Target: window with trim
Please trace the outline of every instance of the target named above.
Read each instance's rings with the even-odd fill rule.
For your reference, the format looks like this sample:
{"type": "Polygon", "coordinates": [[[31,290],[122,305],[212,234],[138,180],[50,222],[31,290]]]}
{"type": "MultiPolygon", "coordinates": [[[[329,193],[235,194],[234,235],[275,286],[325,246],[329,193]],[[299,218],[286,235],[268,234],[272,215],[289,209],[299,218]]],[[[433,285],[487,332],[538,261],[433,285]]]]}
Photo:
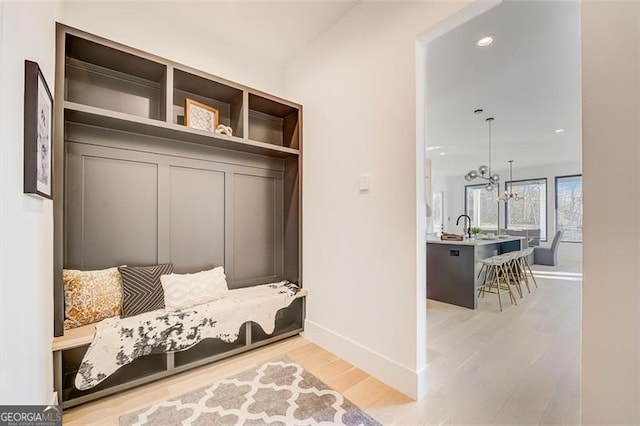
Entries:
{"type": "Polygon", "coordinates": [[[561,241],[568,242],[582,242],[583,212],[582,183],[582,175],[572,175],[570,176],[560,176],[555,178],[555,187],[556,201],[555,206],[556,224],[557,230],[565,230],[561,241]]]}
{"type": "Polygon", "coordinates": [[[484,184],[480,185],[471,185],[465,186],[465,213],[471,217],[472,227],[477,227],[483,230],[497,231],[498,227],[498,202],[496,201],[497,191],[487,191],[484,184]]]}
{"type": "Polygon", "coordinates": [[[443,218],[444,214],[443,203],[443,192],[434,192],[432,196],[432,200],[433,210],[432,214],[433,220],[433,232],[439,232],[443,230],[443,218]]]}
{"type": "Polygon", "coordinates": [[[547,241],[547,181],[545,177],[540,179],[534,179],[514,181],[505,183],[505,188],[507,192],[513,191],[525,197],[523,200],[516,201],[512,200],[505,203],[506,229],[522,230],[529,230],[540,229],[540,237],[541,241],[547,241]]]}

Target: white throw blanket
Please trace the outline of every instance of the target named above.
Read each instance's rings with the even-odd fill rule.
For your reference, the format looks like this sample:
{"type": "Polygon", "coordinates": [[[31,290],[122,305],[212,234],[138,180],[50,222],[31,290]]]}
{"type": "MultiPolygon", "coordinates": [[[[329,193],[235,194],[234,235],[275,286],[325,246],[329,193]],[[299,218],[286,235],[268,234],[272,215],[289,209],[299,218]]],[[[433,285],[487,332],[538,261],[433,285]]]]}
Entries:
{"type": "Polygon", "coordinates": [[[218,338],[226,342],[237,341],[242,324],[248,321],[257,322],[267,334],[273,333],[275,326],[275,318],[277,311],[290,305],[299,290],[297,286],[287,281],[239,289],[231,290],[225,298],[184,310],[168,312],[157,310],[126,318],[117,317],[106,319],[97,324],[95,336],[83,359],[75,380],[76,388],[80,390],[90,389],[97,385],[123,366],[144,355],[186,350],[206,338],[218,338]]]}

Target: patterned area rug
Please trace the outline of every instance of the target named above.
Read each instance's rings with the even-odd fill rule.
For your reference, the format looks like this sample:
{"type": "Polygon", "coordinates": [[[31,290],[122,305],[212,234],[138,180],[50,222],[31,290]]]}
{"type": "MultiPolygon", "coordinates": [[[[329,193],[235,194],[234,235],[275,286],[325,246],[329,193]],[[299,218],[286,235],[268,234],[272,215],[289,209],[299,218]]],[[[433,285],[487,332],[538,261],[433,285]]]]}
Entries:
{"type": "Polygon", "coordinates": [[[381,425],[377,421],[357,407],[339,393],[329,387],[288,357],[262,365],[257,369],[247,371],[178,397],[120,417],[120,426],[141,425],[266,425],[314,425],[323,422],[327,424],[362,425],[381,425]]]}

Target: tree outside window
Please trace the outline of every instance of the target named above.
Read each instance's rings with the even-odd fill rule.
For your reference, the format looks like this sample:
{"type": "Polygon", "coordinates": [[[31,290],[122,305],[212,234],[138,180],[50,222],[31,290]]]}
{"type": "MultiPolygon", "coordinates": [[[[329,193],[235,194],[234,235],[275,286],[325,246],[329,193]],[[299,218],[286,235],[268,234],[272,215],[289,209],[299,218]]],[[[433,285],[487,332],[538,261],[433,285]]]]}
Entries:
{"type": "Polygon", "coordinates": [[[497,191],[487,191],[484,185],[469,185],[465,187],[465,213],[471,217],[472,226],[480,228],[484,231],[488,231],[497,232],[498,228],[498,202],[496,201],[497,191]]]}
{"type": "Polygon", "coordinates": [[[546,178],[536,179],[508,182],[505,182],[506,192],[514,191],[525,198],[518,201],[512,200],[506,203],[506,221],[507,229],[512,229],[527,230],[540,229],[540,237],[542,241],[547,241],[547,216],[546,212],[547,204],[547,182],[546,178]]]}

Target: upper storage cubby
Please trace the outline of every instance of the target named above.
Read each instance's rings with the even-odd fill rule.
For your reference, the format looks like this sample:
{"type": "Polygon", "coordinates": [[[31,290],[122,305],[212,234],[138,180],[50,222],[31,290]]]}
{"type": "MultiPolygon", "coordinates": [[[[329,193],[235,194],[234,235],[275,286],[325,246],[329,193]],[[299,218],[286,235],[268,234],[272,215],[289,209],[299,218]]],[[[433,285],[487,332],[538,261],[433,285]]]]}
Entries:
{"type": "Polygon", "coordinates": [[[262,96],[253,93],[249,93],[249,139],[252,140],[295,149],[299,149],[300,141],[300,112],[299,108],[262,96]]]}
{"type": "Polygon", "coordinates": [[[165,121],[166,66],[162,64],[73,35],[65,34],[65,100],[76,103],[146,118],[165,121]]]}
{"type": "Polygon", "coordinates": [[[71,28],[60,26],[58,46],[63,48],[60,61],[64,63],[64,81],[57,84],[64,89],[63,121],[80,125],[97,127],[177,141],[277,158],[294,158],[300,155],[302,109],[300,105],[258,91],[234,82],[71,28]]]}
{"type": "Polygon", "coordinates": [[[243,90],[175,68],[174,73],[173,108],[172,115],[174,124],[186,125],[185,118],[185,103],[187,99],[193,100],[205,107],[213,108],[218,111],[218,123],[232,128],[232,135],[241,138],[243,137],[243,90]]]}

